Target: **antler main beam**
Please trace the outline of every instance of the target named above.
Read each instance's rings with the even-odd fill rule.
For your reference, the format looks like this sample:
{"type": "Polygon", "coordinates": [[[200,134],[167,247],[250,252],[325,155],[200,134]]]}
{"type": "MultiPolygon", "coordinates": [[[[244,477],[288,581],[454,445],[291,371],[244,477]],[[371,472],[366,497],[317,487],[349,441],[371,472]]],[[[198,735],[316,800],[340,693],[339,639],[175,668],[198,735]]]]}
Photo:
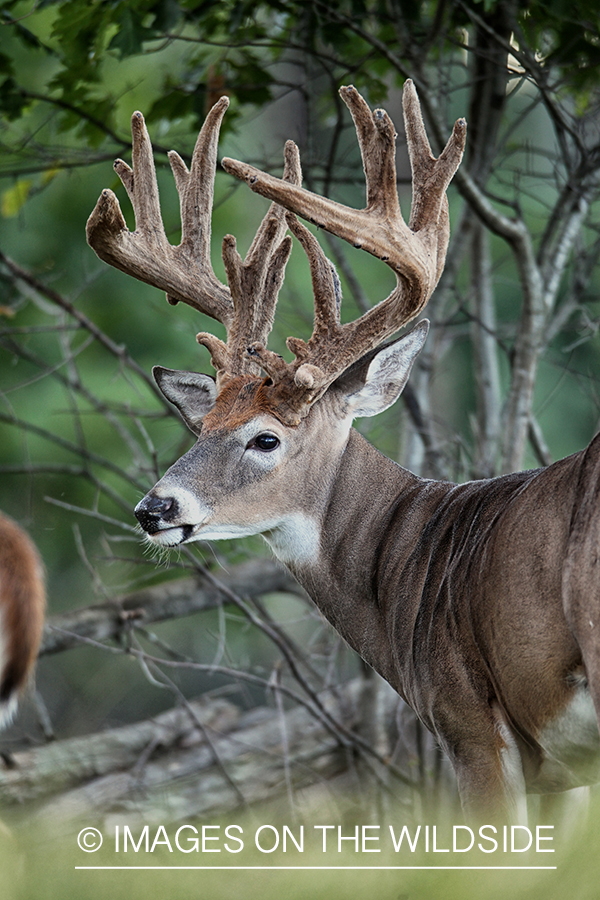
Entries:
{"type": "Polygon", "coordinates": [[[443,268],[449,236],[446,190],[461,161],[466,137],[466,121],[459,119],[446,146],[437,160],[433,157],[421,115],[417,94],[412,81],[406,80],[403,96],[404,118],[413,178],[413,198],[408,226],[402,217],[396,187],[395,144],[396,133],[391,119],[383,109],[372,111],[353,86],[341,88],[340,93],[354,120],[365,172],[367,189],[367,207],[362,210],[355,210],[299,187],[290,185],[247,164],[227,158],[221,160],[224,169],[247,183],[251,189],[326,230],[365,250],[388,264],[408,286],[410,308],[406,310],[409,319],[418,314],[431,295],[443,268]]]}

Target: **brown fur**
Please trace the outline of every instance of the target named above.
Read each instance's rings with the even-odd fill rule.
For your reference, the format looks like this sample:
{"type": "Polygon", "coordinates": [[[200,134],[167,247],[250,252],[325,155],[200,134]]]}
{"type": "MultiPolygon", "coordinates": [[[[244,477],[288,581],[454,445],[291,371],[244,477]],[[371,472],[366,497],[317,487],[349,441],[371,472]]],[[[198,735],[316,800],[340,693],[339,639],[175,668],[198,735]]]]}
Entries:
{"type": "Polygon", "coordinates": [[[279,409],[269,380],[249,375],[242,375],[233,378],[228,381],[219,393],[214,407],[205,417],[203,421],[203,430],[214,431],[225,428],[232,430],[244,424],[259,415],[269,414],[275,417],[284,424],[286,424],[279,409]]]}
{"type": "Polygon", "coordinates": [[[0,703],[6,702],[23,689],[34,666],[42,634],[45,606],[45,593],[42,564],[34,544],[18,525],[0,513],[0,620],[2,624],[6,654],[3,670],[0,674],[0,703]]]}

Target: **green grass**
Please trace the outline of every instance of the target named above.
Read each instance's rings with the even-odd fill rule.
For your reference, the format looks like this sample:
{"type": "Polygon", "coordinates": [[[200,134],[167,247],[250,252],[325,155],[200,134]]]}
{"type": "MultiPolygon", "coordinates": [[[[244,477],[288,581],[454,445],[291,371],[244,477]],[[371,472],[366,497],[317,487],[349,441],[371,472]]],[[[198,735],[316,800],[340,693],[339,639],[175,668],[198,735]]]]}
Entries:
{"type": "MultiPolygon", "coordinates": [[[[21,825],[0,837],[0,897],[4,900],[91,900],[97,898],[116,900],[199,898],[237,898],[265,900],[350,897],[383,900],[508,900],[558,900],[563,897],[596,900],[600,891],[600,805],[596,804],[585,822],[581,816],[575,823],[554,826],[554,853],[503,853],[501,844],[497,852],[438,853],[419,851],[412,853],[406,845],[394,854],[389,835],[389,819],[365,833],[380,839],[364,846],[382,849],[380,853],[355,852],[353,842],[344,841],[342,854],[338,852],[336,830],[329,830],[327,851],[323,852],[321,831],[314,828],[314,824],[338,823],[331,811],[313,812],[304,824],[304,850],[300,853],[289,839],[285,854],[281,846],[271,854],[257,850],[253,838],[260,825],[273,824],[282,836],[285,820],[266,808],[247,814],[232,814],[206,834],[219,839],[205,846],[220,849],[220,853],[199,852],[183,853],[175,845],[176,826],[166,826],[153,852],[145,852],[143,841],[137,853],[130,847],[123,853],[123,826],[128,816],[120,817],[120,853],[115,852],[115,825],[98,823],[105,840],[99,852],[85,853],[77,846],[77,835],[82,825],[65,826],[58,822],[49,830],[21,825]],[[234,822],[243,828],[244,849],[237,853],[226,851],[225,826],[234,822]],[[80,866],[130,866],[123,870],[81,870],[80,866]],[[227,868],[185,870],[158,866],[223,866],[227,868]],[[356,867],[402,866],[407,868],[365,870],[356,867]],[[494,866],[520,866],[517,871],[490,868],[494,866]],[[525,866],[556,866],[549,870],[531,870],[525,866]],[[488,866],[487,870],[456,868],[460,866],[488,866]],[[174,848],[172,853],[164,843],[165,833],[174,848]],[[311,867],[355,867],[342,870],[311,867]],[[132,866],[153,866],[150,870],[136,869],[132,866]]],[[[439,826],[437,848],[451,845],[451,827],[439,826]]],[[[272,846],[275,832],[266,828],[262,833],[264,850],[272,846]]],[[[181,834],[180,845],[190,847],[184,839],[194,835],[189,829],[181,834]]],[[[150,847],[157,834],[157,824],[149,826],[150,847]]],[[[300,825],[290,823],[289,828],[299,842],[300,825]]],[[[343,824],[343,835],[354,834],[354,824],[343,824]]],[[[393,824],[397,834],[404,823],[400,815],[393,824]]],[[[200,832],[202,824],[216,826],[215,821],[194,824],[200,832]]],[[[236,850],[240,844],[230,839],[227,846],[236,850]]]]}

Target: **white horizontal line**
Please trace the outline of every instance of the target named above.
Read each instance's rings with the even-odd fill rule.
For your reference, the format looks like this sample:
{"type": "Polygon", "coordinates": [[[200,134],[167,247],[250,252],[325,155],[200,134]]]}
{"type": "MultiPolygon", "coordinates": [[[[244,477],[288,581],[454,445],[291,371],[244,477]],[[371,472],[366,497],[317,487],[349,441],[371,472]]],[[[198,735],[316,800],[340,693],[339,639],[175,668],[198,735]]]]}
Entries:
{"type": "Polygon", "coordinates": [[[234,866],[219,866],[215,865],[203,866],[142,866],[126,865],[124,866],[75,866],[76,870],[209,870],[227,871],[232,870],[341,870],[349,871],[356,870],[367,870],[371,871],[380,870],[480,870],[556,870],[557,866],[424,866],[234,866]]]}

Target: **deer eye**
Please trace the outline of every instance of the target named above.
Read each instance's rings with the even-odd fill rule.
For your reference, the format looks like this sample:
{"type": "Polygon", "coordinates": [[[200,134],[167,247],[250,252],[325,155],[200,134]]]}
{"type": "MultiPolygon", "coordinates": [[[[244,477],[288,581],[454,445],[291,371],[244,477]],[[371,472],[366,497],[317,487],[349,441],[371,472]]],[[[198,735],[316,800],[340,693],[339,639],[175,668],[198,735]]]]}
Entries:
{"type": "Polygon", "coordinates": [[[280,443],[279,439],[274,435],[269,433],[261,433],[252,440],[248,446],[250,448],[255,448],[263,452],[269,452],[277,448],[280,443]]]}

